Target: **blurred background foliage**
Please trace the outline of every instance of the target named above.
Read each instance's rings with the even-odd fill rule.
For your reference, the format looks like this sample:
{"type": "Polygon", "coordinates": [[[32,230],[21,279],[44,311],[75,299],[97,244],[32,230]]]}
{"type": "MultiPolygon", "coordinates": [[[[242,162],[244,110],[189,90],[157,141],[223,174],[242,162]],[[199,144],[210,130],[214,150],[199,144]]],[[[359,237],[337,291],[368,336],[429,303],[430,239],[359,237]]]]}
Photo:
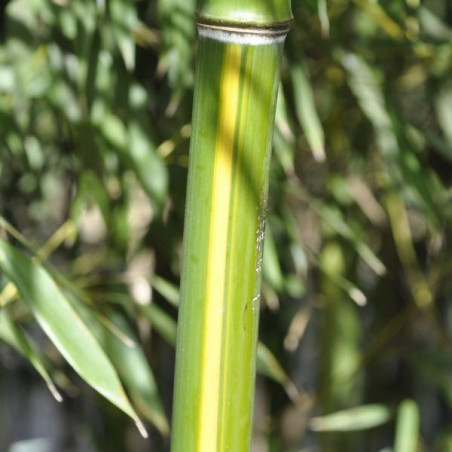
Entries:
{"type": "MultiPolygon", "coordinates": [[[[195,0],[2,0],[0,7],[0,267],[0,339],[0,449],[14,451],[168,451],[174,362],[174,343],[196,45],[195,0]],[[59,319],[39,317],[39,307],[27,298],[27,292],[45,298],[54,281],[59,295],[94,333],[149,431],[150,439],[141,439],[131,421],[98,395],[68,365],[67,352],[48,331],[57,331],[59,319]],[[60,405],[51,398],[45,383],[57,399],[64,398],[60,405]]],[[[264,260],[264,273],[253,451],[452,451],[452,256],[451,252],[452,112],[452,4],[447,0],[293,0],[294,24],[286,43],[276,120],[264,260]]],[[[81,355],[81,371],[91,372],[81,355]]],[[[62,334],[72,329],[69,318],[62,334]]]]}

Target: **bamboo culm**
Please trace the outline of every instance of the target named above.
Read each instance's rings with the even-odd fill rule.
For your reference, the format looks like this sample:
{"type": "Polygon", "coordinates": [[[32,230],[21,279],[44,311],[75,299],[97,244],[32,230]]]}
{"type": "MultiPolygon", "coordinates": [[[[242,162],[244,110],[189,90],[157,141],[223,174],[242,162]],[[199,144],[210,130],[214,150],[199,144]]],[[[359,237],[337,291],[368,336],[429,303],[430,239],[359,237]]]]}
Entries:
{"type": "Polygon", "coordinates": [[[200,11],[198,27],[199,36],[198,57],[190,150],[181,289],[181,305],[179,310],[172,440],[172,452],[211,451],[249,451],[251,437],[262,254],[272,136],[282,47],[291,17],[287,2],[255,2],[234,0],[228,4],[236,10],[228,10],[222,1],[206,1],[200,11]]]}

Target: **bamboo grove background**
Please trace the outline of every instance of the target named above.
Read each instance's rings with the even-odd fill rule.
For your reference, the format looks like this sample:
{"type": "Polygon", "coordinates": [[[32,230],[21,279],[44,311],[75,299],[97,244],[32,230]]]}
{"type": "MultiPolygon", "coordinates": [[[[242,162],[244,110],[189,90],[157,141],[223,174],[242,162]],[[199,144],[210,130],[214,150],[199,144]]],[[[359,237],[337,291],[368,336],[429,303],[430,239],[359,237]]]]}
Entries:
{"type": "MultiPolygon", "coordinates": [[[[174,369],[174,347],[196,45],[195,4],[190,0],[136,1],[108,0],[15,0],[0,3],[0,265],[3,271],[0,277],[0,449],[89,451],[168,450],[174,369]],[[77,329],[70,316],[76,311],[101,345],[87,358],[86,350],[59,343],[48,331],[77,329]],[[150,438],[143,440],[125,415],[90,388],[89,382],[124,411],[145,421],[150,438]],[[46,313],[43,305],[28,300],[52,298],[65,306],[60,317],[46,313]],[[116,383],[106,389],[96,367],[105,358],[116,383]]],[[[452,447],[452,345],[451,251],[452,101],[452,6],[447,0],[366,1],[293,1],[294,24],[285,44],[274,139],[263,268],[264,275],[253,446],[255,451],[330,450],[339,451],[449,451],[452,447]]]]}

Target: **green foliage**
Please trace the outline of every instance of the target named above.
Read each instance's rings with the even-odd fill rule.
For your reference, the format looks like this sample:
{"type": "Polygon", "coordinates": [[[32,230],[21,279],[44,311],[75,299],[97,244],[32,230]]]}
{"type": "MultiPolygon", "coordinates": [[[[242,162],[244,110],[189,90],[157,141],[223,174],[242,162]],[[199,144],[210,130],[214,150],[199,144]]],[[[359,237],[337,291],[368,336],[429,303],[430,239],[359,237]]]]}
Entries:
{"type": "MultiPolygon", "coordinates": [[[[260,357],[260,370],[280,383],[265,380],[258,388],[255,434],[256,447],[262,441],[274,450],[297,450],[306,447],[340,450],[450,450],[452,300],[451,296],[452,68],[452,12],[448,0],[367,1],[293,1],[295,21],[286,43],[276,121],[265,248],[260,357]]],[[[174,342],[195,52],[195,1],[178,0],[141,1],[13,0],[0,5],[0,207],[1,211],[0,300],[0,364],[4,369],[18,357],[9,352],[11,346],[27,359],[68,411],[68,399],[85,400],[93,414],[77,409],[78,431],[94,450],[111,450],[108,434],[125,450],[139,450],[132,423],[92,394],[66,364],[72,364],[85,381],[94,385],[114,384],[113,392],[125,389],[137,414],[154,425],[149,430],[154,450],[166,450],[169,419],[173,352],[167,344],[174,342]],[[115,376],[94,384],[90,376],[102,361],[102,371],[115,376]],[[65,336],[76,334],[76,325],[91,332],[66,341],[65,336]],[[47,307],[59,301],[60,309],[47,307]]],[[[2,420],[0,449],[28,436],[14,434],[2,420]]],[[[6,379],[1,378],[0,391],[5,394],[6,379]]]]}
{"type": "Polygon", "coordinates": [[[397,428],[394,448],[395,452],[402,451],[408,452],[417,450],[417,446],[419,423],[419,410],[417,404],[412,400],[404,400],[399,406],[397,418],[397,428]]]}

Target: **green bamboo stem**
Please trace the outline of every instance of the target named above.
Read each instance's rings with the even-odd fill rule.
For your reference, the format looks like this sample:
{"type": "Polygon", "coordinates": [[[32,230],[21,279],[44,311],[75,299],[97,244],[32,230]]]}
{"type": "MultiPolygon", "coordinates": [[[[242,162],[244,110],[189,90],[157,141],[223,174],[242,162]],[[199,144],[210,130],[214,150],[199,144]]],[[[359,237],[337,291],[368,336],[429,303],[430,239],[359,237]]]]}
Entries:
{"type": "Polygon", "coordinates": [[[212,1],[205,1],[199,12],[199,43],[189,167],[181,295],[178,328],[172,448],[174,452],[207,451],[244,451],[249,449],[251,434],[262,252],[270,154],[282,46],[291,16],[288,1],[212,1]]]}

